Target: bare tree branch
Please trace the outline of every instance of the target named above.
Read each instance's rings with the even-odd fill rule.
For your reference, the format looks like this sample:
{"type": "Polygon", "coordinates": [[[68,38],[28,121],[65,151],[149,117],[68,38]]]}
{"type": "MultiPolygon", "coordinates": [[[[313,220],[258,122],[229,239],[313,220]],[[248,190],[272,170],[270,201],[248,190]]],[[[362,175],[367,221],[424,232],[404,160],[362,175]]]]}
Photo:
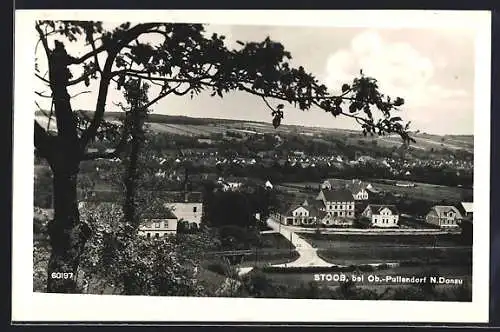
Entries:
{"type": "Polygon", "coordinates": [[[69,97],[74,98],[80,95],[85,94],[93,92],[89,90],[86,91],[84,91],[74,94],[76,95],[72,95],[69,97]]]}
{"type": "Polygon", "coordinates": [[[267,106],[271,111],[275,111],[276,110],[272,107],[264,96],[262,96],[263,101],[264,101],[267,106]]]}
{"type": "Polygon", "coordinates": [[[36,92],[34,93],[43,98],[52,98],[52,95],[45,95],[42,93],[37,91],[33,91],[36,92]]]}
{"type": "Polygon", "coordinates": [[[158,96],[140,108],[143,110],[145,110],[152,105],[161,99],[165,97],[173,92],[179,87],[180,87],[181,83],[180,82],[177,86],[171,89],[159,94],[158,96]]]}
{"type": "Polygon", "coordinates": [[[49,80],[46,79],[38,74],[35,73],[35,76],[44,82],[48,84],[50,84],[49,80]]]}
{"type": "Polygon", "coordinates": [[[37,104],[39,103],[35,101],[35,105],[38,107],[39,111],[41,111],[49,120],[50,122],[51,115],[47,114],[45,110],[41,108],[39,104],[37,104]]]}

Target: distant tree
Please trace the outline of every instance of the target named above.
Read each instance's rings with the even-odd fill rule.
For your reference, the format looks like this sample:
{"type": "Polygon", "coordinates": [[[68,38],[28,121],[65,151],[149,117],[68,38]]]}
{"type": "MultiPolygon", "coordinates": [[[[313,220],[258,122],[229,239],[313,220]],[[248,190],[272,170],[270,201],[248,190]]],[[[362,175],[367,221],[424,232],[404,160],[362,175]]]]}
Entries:
{"type": "MultiPolygon", "coordinates": [[[[350,84],[343,84],[341,95],[331,95],[326,87],[302,67],[292,68],[287,61],[292,57],[281,44],[267,38],[262,42],[239,43],[239,49],[228,49],[224,44],[224,36],[214,34],[210,37],[206,36],[202,24],[146,23],[134,25],[124,23],[109,31],[104,29],[101,22],[81,21],[36,21],[35,28],[39,38],[35,47],[42,46],[43,54],[36,50],[35,76],[49,88],[50,92],[36,91],[38,97],[51,99],[50,117],[55,116],[56,132],[49,130],[35,120],[34,140],[37,153],[48,161],[54,175],[54,201],[55,217],[48,230],[51,243],[51,256],[49,261],[48,276],[53,272],[76,272],[81,254],[90,235],[88,226],[81,222],[77,207],[77,177],[81,161],[99,158],[113,158],[119,155],[129,143],[129,136],[122,133],[119,126],[104,120],[109,91],[114,83],[118,89],[138,79],[160,85],[159,92],[146,103],[140,104],[143,111],[168,95],[193,96],[203,91],[210,91],[212,96],[222,96],[231,91],[243,91],[262,98],[271,111],[273,126],[278,127],[283,119],[285,102],[304,110],[317,107],[335,116],[347,116],[359,122],[364,134],[398,133],[405,141],[411,140],[408,134],[409,124],[403,125],[400,117],[391,117],[391,112],[405,103],[402,98],[391,99],[379,92],[377,80],[362,74],[350,84]],[[92,83],[97,87],[98,94],[93,113],[74,112],[71,93],[83,94],[92,83]],[[91,143],[99,139],[109,140],[116,148],[111,152],[91,152],[87,150],[91,143]],[[65,46],[70,42],[85,44],[88,49],[80,56],[70,55],[65,46]],[[155,45],[144,41],[143,36],[156,36],[160,38],[155,45]],[[283,103],[273,106],[267,98],[278,100],[283,103]],[[375,109],[381,110],[381,117],[372,116],[375,109]]],[[[72,279],[53,279],[48,277],[47,292],[75,293],[76,285],[72,279]]]]}

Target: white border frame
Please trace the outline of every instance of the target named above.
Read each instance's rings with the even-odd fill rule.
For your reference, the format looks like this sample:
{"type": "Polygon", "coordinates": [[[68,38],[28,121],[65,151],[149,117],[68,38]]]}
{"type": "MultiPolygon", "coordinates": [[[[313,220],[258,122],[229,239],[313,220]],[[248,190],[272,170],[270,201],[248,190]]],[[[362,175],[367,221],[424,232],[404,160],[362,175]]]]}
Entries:
{"type": "Polygon", "coordinates": [[[485,11],[329,11],[325,10],[317,11],[222,11],[185,11],[93,10],[69,11],[17,10],[15,14],[15,84],[13,192],[13,214],[12,321],[131,321],[266,322],[439,322],[473,323],[487,322],[489,314],[489,270],[490,102],[491,14],[485,11]],[[355,27],[401,28],[405,27],[424,28],[438,27],[461,28],[468,26],[476,30],[475,111],[474,178],[474,212],[476,220],[473,243],[473,301],[469,303],[376,301],[260,299],[242,298],[188,298],[132,296],[84,295],[61,295],[33,293],[32,259],[33,153],[33,108],[32,69],[35,40],[33,25],[35,19],[70,19],[74,20],[131,21],[195,22],[219,24],[276,25],[301,25],[355,27]]]}

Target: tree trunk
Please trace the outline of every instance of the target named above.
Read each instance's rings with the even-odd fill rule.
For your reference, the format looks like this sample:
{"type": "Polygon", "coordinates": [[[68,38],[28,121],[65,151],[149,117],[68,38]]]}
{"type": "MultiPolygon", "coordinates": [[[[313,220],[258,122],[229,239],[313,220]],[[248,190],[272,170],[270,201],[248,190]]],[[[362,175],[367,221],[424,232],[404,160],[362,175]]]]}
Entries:
{"type": "Polygon", "coordinates": [[[48,228],[52,250],[48,265],[48,269],[47,292],[54,293],[73,293],[77,292],[76,281],[76,275],[80,258],[85,242],[79,218],[78,204],[77,199],[77,181],[78,163],[74,162],[74,167],[56,168],[54,171],[53,183],[54,187],[54,220],[51,221],[48,228]]]}
{"type": "Polygon", "coordinates": [[[48,267],[47,292],[58,293],[73,293],[77,292],[76,277],[80,256],[83,250],[86,239],[90,234],[87,224],[80,224],[77,197],[77,179],[81,154],[81,149],[79,141],[76,118],[72,111],[69,94],[67,90],[68,84],[71,74],[68,68],[68,61],[69,57],[62,43],[56,40],[55,45],[49,57],[50,86],[53,94],[53,104],[57,127],[57,138],[50,147],[51,153],[50,163],[53,171],[54,218],[48,226],[48,232],[52,249],[48,267]]]}
{"type": "Polygon", "coordinates": [[[126,222],[131,222],[135,229],[138,227],[137,204],[136,200],[137,188],[137,182],[139,177],[138,170],[138,164],[140,149],[140,143],[137,137],[133,137],[130,151],[129,160],[127,167],[125,171],[125,177],[124,181],[125,187],[125,203],[123,208],[124,210],[124,217],[126,222]]]}

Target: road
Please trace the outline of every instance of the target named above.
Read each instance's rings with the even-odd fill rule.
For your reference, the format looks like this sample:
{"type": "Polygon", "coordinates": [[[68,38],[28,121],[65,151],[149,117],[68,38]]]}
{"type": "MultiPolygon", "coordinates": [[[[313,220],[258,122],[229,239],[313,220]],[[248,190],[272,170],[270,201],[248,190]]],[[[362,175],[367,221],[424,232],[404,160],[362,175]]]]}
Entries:
{"type": "Polygon", "coordinates": [[[295,247],[298,254],[299,254],[299,258],[293,262],[281,264],[273,265],[279,267],[295,267],[318,266],[322,267],[325,266],[331,266],[333,265],[321,259],[317,254],[317,249],[312,247],[307,241],[294,232],[292,228],[282,225],[273,219],[269,218],[267,221],[267,225],[274,230],[279,232],[283,236],[287,239],[290,240],[295,247]]]}

